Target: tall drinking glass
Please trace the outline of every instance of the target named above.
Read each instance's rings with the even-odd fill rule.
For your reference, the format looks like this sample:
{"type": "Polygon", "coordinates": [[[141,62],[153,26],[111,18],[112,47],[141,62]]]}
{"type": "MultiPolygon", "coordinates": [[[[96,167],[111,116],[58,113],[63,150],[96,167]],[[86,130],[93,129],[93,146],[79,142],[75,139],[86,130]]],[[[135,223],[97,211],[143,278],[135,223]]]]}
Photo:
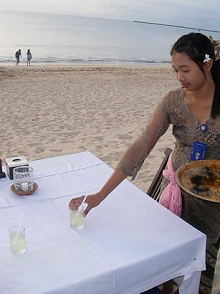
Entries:
{"type": "Polygon", "coordinates": [[[70,215],[70,226],[75,229],[78,230],[82,229],[84,226],[84,214],[83,216],[84,211],[83,206],[81,209],[77,210],[71,210],[70,215]]]}
{"type": "Polygon", "coordinates": [[[26,250],[26,245],[25,232],[25,228],[21,226],[13,226],[9,228],[10,243],[11,251],[16,254],[23,254],[26,250]]]}

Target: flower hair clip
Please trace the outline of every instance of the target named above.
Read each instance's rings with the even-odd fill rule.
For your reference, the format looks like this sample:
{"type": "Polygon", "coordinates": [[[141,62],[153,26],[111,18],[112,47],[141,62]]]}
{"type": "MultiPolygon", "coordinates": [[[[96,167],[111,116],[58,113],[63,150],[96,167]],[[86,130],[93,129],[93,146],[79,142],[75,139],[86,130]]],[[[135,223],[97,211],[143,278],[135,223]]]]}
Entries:
{"type": "Polygon", "coordinates": [[[211,59],[208,54],[205,54],[205,60],[204,58],[203,63],[205,63],[211,60],[211,59]]]}

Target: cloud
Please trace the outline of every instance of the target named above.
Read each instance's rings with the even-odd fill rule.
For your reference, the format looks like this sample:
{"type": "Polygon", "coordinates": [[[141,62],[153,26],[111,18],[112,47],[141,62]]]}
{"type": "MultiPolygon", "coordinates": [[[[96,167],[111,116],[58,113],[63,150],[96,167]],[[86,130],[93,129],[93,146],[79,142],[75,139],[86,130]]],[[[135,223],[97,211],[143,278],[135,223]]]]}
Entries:
{"type": "Polygon", "coordinates": [[[137,20],[155,22],[159,22],[180,25],[201,27],[205,27],[206,24],[217,29],[218,23],[217,19],[219,18],[220,10],[220,1],[216,0],[207,3],[207,0],[157,0],[153,1],[139,0],[140,1],[132,0],[93,0],[93,3],[96,3],[96,9],[88,10],[93,16],[115,18],[127,20],[137,20]],[[212,19],[213,23],[210,23],[212,19]]]}

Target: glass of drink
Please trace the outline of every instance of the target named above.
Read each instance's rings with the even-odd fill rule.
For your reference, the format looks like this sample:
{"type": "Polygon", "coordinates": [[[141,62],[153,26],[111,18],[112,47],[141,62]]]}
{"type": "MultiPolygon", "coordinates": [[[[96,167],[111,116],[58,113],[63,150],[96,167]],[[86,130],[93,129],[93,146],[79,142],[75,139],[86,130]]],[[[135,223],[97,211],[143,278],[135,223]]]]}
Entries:
{"type": "Polygon", "coordinates": [[[23,254],[26,250],[25,230],[25,228],[21,226],[13,226],[9,228],[10,243],[11,251],[16,254],[23,254]]]}
{"type": "Polygon", "coordinates": [[[13,170],[13,175],[15,191],[20,192],[28,192],[33,190],[34,189],[33,174],[33,168],[29,166],[18,166],[20,167],[15,167],[13,170]]]}
{"type": "Polygon", "coordinates": [[[82,206],[80,209],[76,210],[71,210],[70,215],[70,226],[75,229],[78,230],[82,229],[84,226],[84,216],[83,214],[84,210],[82,206]]]}

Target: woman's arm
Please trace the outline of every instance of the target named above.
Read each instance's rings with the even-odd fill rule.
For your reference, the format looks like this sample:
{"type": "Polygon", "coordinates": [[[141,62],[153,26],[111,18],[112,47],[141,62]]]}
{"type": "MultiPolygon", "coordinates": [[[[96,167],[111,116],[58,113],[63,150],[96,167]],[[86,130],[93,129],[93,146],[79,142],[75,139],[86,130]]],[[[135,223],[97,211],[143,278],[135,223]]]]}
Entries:
{"type": "MultiPolygon", "coordinates": [[[[107,181],[101,189],[100,191],[87,197],[86,202],[88,205],[85,210],[84,213],[85,215],[93,208],[100,204],[107,196],[109,194],[128,176],[122,172],[122,171],[118,169],[116,170],[115,170],[107,181]]],[[[79,207],[83,200],[84,196],[80,196],[82,197],[74,198],[72,199],[69,204],[69,208],[73,210],[75,210],[79,207]]]]}
{"type": "MultiPolygon", "coordinates": [[[[169,126],[170,121],[169,116],[167,110],[167,101],[166,96],[159,104],[153,114],[145,130],[139,138],[127,149],[119,163],[117,167],[100,191],[87,197],[86,202],[88,205],[85,211],[85,215],[94,207],[104,200],[127,176],[131,176],[134,178],[141,167],[144,161],[160,137],[165,133],[169,126]]],[[[82,202],[84,196],[80,196],[82,197],[75,198],[70,201],[69,206],[70,209],[77,209],[82,202]]]]}
{"type": "Polygon", "coordinates": [[[144,161],[154,147],[158,140],[167,130],[169,126],[170,122],[169,109],[170,109],[169,104],[169,98],[167,95],[158,105],[153,114],[144,131],[138,139],[134,141],[134,142],[126,151],[118,164],[117,168],[123,171],[126,175],[131,176],[133,180],[141,167],[144,161]]]}

